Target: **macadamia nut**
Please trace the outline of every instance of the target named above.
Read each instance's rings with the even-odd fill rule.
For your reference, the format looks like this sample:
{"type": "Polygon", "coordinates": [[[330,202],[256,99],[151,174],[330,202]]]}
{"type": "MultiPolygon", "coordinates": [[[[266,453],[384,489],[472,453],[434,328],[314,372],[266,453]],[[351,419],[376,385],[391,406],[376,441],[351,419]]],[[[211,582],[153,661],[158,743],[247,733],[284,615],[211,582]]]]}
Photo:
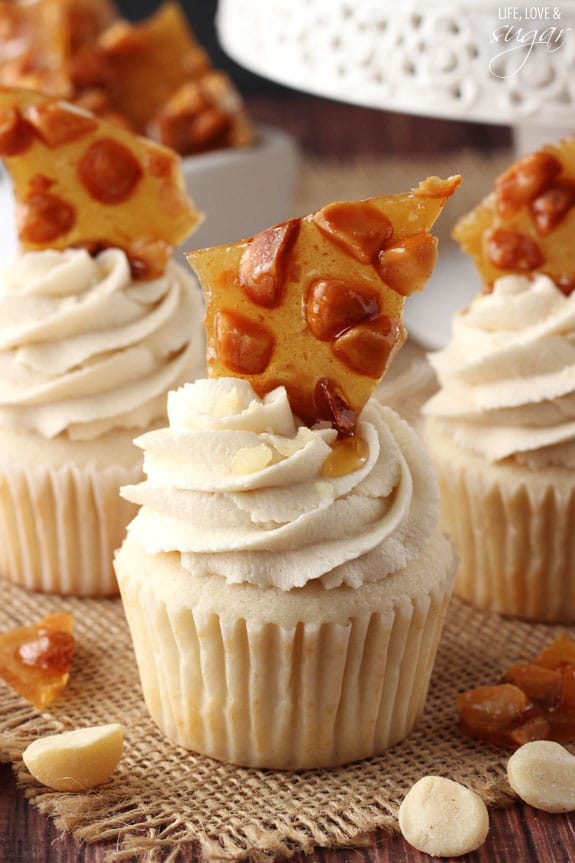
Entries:
{"type": "Polygon", "coordinates": [[[489,827],[489,819],[487,809],[482,799],[474,792],[458,782],[439,776],[425,776],[416,782],[406,795],[399,809],[399,823],[402,834],[409,843],[421,852],[440,857],[459,856],[476,850],[485,841],[489,827]]]}
{"type": "Polygon", "coordinates": [[[123,727],[117,723],[102,726],[83,728],[60,734],[46,736],[33,741],[23,753],[23,760],[31,774],[40,782],[48,787],[58,791],[83,791],[104,783],[109,778],[119,762],[123,751],[123,727]]]}
{"type": "Polygon", "coordinates": [[[551,813],[569,812],[575,810],[575,756],[558,743],[547,740],[538,740],[526,743],[517,749],[509,759],[507,767],[508,780],[512,788],[524,802],[535,808],[551,813]]]}

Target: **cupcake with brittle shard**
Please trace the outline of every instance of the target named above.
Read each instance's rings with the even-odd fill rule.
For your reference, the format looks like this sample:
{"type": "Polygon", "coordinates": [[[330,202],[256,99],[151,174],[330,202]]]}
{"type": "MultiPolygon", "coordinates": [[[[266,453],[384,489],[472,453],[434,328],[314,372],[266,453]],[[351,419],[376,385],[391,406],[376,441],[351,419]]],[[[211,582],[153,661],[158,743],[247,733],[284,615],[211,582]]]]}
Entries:
{"type": "Polygon", "coordinates": [[[495,191],[456,226],[455,236],[477,264],[485,288],[454,320],[451,342],[430,358],[439,379],[440,391],[425,405],[425,438],[440,478],[442,523],[456,544],[460,562],[454,589],[460,596],[482,609],[543,621],[575,622],[575,245],[575,137],[521,158],[497,180],[495,191]]]}
{"type": "Polygon", "coordinates": [[[406,295],[424,286],[438,253],[429,229],[459,183],[430,177],[411,193],[328,205],[314,214],[282,223],[245,241],[189,253],[206,295],[208,376],[168,394],[168,426],[135,439],[144,454],[146,481],[123,488],[122,494],[140,508],[116,557],[116,569],[148,710],[163,732],[174,742],[202,754],[245,766],[293,770],[334,766],[375,755],[407,736],[422,713],[452,586],[454,559],[451,543],[437,530],[438,492],[430,461],[410,426],[371,394],[404,338],[402,311],[406,295]]]}
{"type": "Polygon", "coordinates": [[[78,595],[106,595],[118,592],[112,558],[136,509],[118,496],[120,486],[141,478],[141,457],[131,443],[135,434],[164,423],[167,391],[205,372],[205,339],[201,323],[204,303],[187,267],[171,261],[171,251],[201,219],[183,190],[178,159],[172,152],[67,104],[31,91],[0,88],[0,153],[13,185],[20,250],[13,260],[3,262],[0,277],[0,575],[33,590],[78,595]]]}

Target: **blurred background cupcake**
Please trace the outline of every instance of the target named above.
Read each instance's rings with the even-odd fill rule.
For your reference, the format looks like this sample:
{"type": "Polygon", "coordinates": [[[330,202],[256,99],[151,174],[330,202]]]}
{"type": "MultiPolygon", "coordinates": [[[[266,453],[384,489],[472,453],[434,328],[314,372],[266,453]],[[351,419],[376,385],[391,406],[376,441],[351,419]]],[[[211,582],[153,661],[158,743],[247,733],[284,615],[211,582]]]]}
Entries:
{"type": "Polygon", "coordinates": [[[454,320],[451,340],[446,348],[430,356],[441,390],[424,406],[426,441],[440,477],[442,523],[456,544],[460,560],[455,589],[460,596],[483,609],[537,620],[571,622],[575,621],[575,273],[575,198],[573,194],[575,139],[568,139],[521,158],[498,178],[495,191],[455,227],[455,236],[475,261],[484,285],[483,291],[454,320]]]}
{"type": "Polygon", "coordinates": [[[3,266],[0,281],[0,574],[30,589],[80,595],[103,595],[118,592],[111,560],[134,509],[117,495],[120,486],[141,476],[141,459],[131,442],[136,433],[164,421],[166,393],[171,388],[204,372],[203,308],[200,293],[186,270],[171,259],[171,251],[201,219],[185,192],[175,153],[57,100],[29,91],[0,89],[0,151],[13,182],[21,252],[3,266]]]}

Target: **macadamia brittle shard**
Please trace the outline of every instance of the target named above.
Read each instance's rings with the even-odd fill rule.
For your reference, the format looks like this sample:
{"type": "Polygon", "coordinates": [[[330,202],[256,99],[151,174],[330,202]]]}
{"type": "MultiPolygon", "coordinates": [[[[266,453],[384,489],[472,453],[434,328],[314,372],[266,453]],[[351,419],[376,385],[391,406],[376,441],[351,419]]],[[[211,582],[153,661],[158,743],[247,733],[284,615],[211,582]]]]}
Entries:
{"type": "Polygon", "coordinates": [[[40,710],[45,710],[64,690],[68,681],[75,643],[73,633],[73,615],[67,612],[55,612],[44,617],[33,624],[18,627],[0,634],[0,677],[23,697],[40,710]]]}
{"type": "Polygon", "coordinates": [[[33,92],[0,87],[0,154],[14,186],[18,235],[23,250],[63,249],[81,245],[94,253],[111,246],[122,248],[128,255],[135,277],[152,278],[163,274],[171,252],[201,222],[201,216],[186,194],[177,156],[171,151],[65,102],[33,92]]]}
{"type": "Polygon", "coordinates": [[[207,305],[208,365],[210,377],[237,376],[248,379],[260,396],[281,384],[286,387],[292,409],[307,424],[329,419],[343,435],[352,432],[358,415],[405,338],[402,316],[405,297],[423,288],[432,272],[437,256],[437,241],[428,232],[461,179],[457,176],[444,180],[431,176],[409,193],[379,197],[361,201],[330,203],[314,214],[285,221],[241,242],[190,252],[187,257],[203,284],[207,305]]]}
{"type": "Polygon", "coordinates": [[[460,220],[454,230],[454,236],[474,261],[487,288],[499,277],[509,274],[525,274],[542,273],[549,276],[567,295],[575,288],[575,254],[572,238],[575,227],[575,137],[570,137],[554,145],[548,145],[519,159],[497,178],[494,190],[471,212],[460,220]]]}

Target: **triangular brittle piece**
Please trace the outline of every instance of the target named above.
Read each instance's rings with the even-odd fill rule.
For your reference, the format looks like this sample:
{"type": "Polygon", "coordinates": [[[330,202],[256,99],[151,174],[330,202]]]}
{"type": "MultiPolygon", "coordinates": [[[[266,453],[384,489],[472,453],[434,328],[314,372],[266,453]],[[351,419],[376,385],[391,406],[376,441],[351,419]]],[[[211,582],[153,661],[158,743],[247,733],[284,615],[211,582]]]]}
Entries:
{"type": "Polygon", "coordinates": [[[20,627],[4,633],[0,634],[0,677],[21,695],[39,709],[44,710],[66,688],[74,649],[73,624],[73,615],[66,612],[58,612],[46,616],[34,624],[20,627]]]}
{"type": "Polygon", "coordinates": [[[27,250],[54,249],[83,246],[94,252],[113,245],[126,250],[136,277],[149,278],[162,274],[173,248],[187,237],[200,220],[200,215],[186,195],[178,157],[172,151],[132,134],[114,123],[99,119],[71,105],[31,91],[0,88],[0,155],[12,179],[15,193],[18,234],[22,247],[27,250]]]}
{"type": "Polygon", "coordinates": [[[480,205],[458,222],[453,233],[465,252],[471,255],[488,289],[498,277],[508,274],[529,274],[538,272],[546,274],[567,294],[575,288],[575,247],[572,240],[575,230],[575,136],[520,158],[496,180],[495,189],[480,205]]]}
{"type": "Polygon", "coordinates": [[[308,425],[324,418],[333,422],[342,434],[351,434],[359,413],[405,337],[401,316],[406,295],[423,288],[432,271],[437,257],[437,240],[427,233],[461,180],[457,176],[447,180],[431,177],[410,193],[374,198],[365,201],[333,203],[306,217],[292,219],[262,232],[252,238],[229,245],[194,251],[186,256],[201,280],[206,296],[206,326],[208,341],[208,369],[211,376],[239,376],[248,379],[260,395],[284,384],[294,412],[308,425]]]}

